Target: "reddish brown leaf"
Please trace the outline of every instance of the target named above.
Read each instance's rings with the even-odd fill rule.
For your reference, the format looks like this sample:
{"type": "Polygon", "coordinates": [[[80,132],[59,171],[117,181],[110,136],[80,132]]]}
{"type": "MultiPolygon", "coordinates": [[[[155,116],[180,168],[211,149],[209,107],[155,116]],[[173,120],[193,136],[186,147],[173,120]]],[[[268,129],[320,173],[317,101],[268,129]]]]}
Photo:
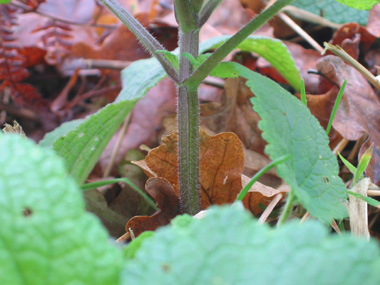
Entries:
{"type": "Polygon", "coordinates": [[[145,231],[152,231],[156,229],[160,226],[166,225],[170,222],[172,218],[179,214],[180,205],[178,197],[175,193],[173,188],[170,183],[166,180],[162,178],[150,178],[146,183],[145,187],[148,193],[155,199],[157,207],[160,209],[151,216],[136,216],[128,221],[126,227],[126,231],[129,232],[129,229],[132,229],[135,236],[139,235],[145,231]]]}

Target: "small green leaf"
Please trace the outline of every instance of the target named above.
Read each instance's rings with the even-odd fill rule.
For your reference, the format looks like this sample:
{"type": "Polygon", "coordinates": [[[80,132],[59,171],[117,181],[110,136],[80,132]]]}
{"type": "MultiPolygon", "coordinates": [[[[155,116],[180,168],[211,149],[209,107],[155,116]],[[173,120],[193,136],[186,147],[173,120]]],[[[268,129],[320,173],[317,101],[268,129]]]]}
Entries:
{"type": "MultiPolygon", "coordinates": [[[[212,207],[204,218],[195,220],[182,226],[168,226],[158,229],[153,236],[146,240],[136,253],[134,259],[126,261],[122,276],[122,284],[290,284],[343,284],[347,285],[366,284],[380,284],[380,276],[377,269],[380,265],[379,248],[376,242],[345,235],[341,237],[329,234],[326,228],[316,221],[309,221],[302,224],[298,222],[290,222],[275,230],[266,225],[259,224],[239,204],[234,206],[212,207]]],[[[173,220],[175,224],[179,216],[173,220]]]]}
{"type": "MultiPolygon", "coordinates": [[[[340,24],[343,24],[352,22],[356,22],[362,25],[366,25],[368,21],[369,11],[363,11],[352,8],[345,5],[336,1],[326,0],[317,0],[319,1],[311,0],[294,0],[291,5],[298,7],[332,22],[340,24]]],[[[361,0],[352,0],[358,3],[365,2],[361,0]]],[[[377,2],[379,0],[371,0],[377,2]]]]}
{"type": "Polygon", "coordinates": [[[235,69],[242,76],[248,79],[246,85],[251,88],[256,97],[251,99],[255,110],[261,118],[259,126],[263,132],[263,138],[269,143],[265,150],[273,161],[282,156],[290,154],[292,158],[277,166],[277,172],[289,185],[299,201],[311,214],[328,225],[333,219],[341,219],[347,216],[347,211],[343,203],[347,198],[347,193],[344,184],[338,175],[339,169],[336,158],[329,148],[329,141],[325,132],[317,120],[304,105],[301,101],[271,80],[236,63],[230,62],[231,69],[235,69]]]}
{"type": "Polygon", "coordinates": [[[11,0],[0,0],[0,5],[3,4],[7,4],[11,2],[11,0]]]}
{"type": "Polygon", "coordinates": [[[362,156],[354,176],[353,184],[355,184],[360,178],[366,169],[371,159],[372,155],[373,145],[371,145],[363,155],[364,156],[362,156]]]}
{"type": "Polygon", "coordinates": [[[122,261],[122,252],[108,242],[108,235],[98,220],[92,215],[86,212],[80,190],[72,178],[68,177],[62,160],[53,151],[38,147],[33,142],[16,135],[1,135],[0,140],[0,217],[2,223],[0,234],[0,284],[117,284],[119,279],[119,272],[122,261]]]}

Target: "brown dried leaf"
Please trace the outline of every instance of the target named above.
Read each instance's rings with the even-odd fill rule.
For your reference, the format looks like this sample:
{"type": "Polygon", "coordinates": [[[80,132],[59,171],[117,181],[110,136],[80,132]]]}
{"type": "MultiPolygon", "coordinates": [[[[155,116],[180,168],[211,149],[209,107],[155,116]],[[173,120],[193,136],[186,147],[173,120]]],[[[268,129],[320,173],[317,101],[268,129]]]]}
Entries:
{"type": "Polygon", "coordinates": [[[150,178],[146,183],[146,189],[149,194],[155,199],[157,207],[160,209],[151,216],[136,216],[129,220],[126,226],[126,230],[128,233],[130,228],[136,237],[145,231],[152,231],[156,229],[160,226],[166,225],[170,222],[172,218],[179,214],[180,206],[178,197],[175,193],[173,188],[167,180],[163,178],[150,178]]]}
{"type": "MultiPolygon", "coordinates": [[[[242,173],[244,169],[244,153],[242,145],[238,137],[232,133],[221,133],[215,136],[210,136],[202,130],[200,132],[200,160],[199,164],[201,201],[202,209],[206,208],[212,204],[222,204],[234,202],[242,187],[242,173]]],[[[163,177],[172,185],[177,196],[180,196],[177,171],[178,167],[177,150],[177,146],[178,140],[177,133],[172,133],[162,139],[162,144],[149,152],[145,160],[135,163],[144,169],[148,176],[153,177],[163,177]]],[[[265,197],[271,197],[279,193],[271,187],[261,187],[260,191],[256,186],[256,191],[248,193],[242,203],[255,214],[260,213],[259,202],[265,206],[269,203],[270,199],[265,197]]]]}

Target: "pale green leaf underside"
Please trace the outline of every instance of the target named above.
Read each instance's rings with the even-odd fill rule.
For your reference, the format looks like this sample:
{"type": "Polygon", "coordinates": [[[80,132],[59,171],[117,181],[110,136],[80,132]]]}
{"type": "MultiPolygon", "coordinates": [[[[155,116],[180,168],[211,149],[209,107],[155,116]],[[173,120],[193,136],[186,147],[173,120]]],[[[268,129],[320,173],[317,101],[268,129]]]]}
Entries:
{"type": "Polygon", "coordinates": [[[328,224],[334,219],[341,219],[347,216],[346,208],[343,203],[347,198],[346,188],[338,175],[339,169],[337,160],[329,148],[329,141],[327,136],[317,120],[300,101],[273,81],[238,64],[230,62],[230,69],[234,70],[247,79],[246,85],[254,92],[255,96],[252,100],[255,110],[261,118],[259,126],[263,133],[263,137],[268,143],[266,150],[272,160],[288,154],[292,155],[290,159],[277,166],[277,173],[289,184],[301,203],[309,212],[313,216],[328,224]]]}
{"type": "MultiPolygon", "coordinates": [[[[352,22],[356,22],[362,25],[366,25],[368,21],[369,11],[359,10],[349,7],[336,1],[328,0],[295,0],[290,4],[304,10],[305,10],[318,16],[320,16],[332,22],[340,24],[348,23],[352,22]]],[[[356,2],[365,2],[360,0],[356,2]]]]}
{"type": "Polygon", "coordinates": [[[135,258],[127,262],[122,275],[123,284],[263,284],[267,285],[282,284],[343,284],[347,285],[366,284],[380,284],[380,276],[377,271],[380,265],[379,248],[375,242],[369,242],[345,235],[342,237],[330,235],[324,227],[316,221],[307,222],[303,224],[296,222],[291,222],[275,230],[266,225],[260,225],[249,214],[240,207],[234,206],[213,207],[204,219],[195,219],[190,223],[186,221],[182,227],[179,221],[184,217],[180,216],[173,221],[175,225],[167,226],[156,231],[154,235],[145,241],[136,253],[135,258]]]}
{"type": "Polygon", "coordinates": [[[0,219],[2,224],[0,234],[0,284],[116,284],[119,278],[118,274],[121,263],[121,252],[108,242],[107,233],[95,217],[85,212],[83,200],[79,189],[73,180],[67,176],[63,161],[50,150],[38,147],[33,143],[16,135],[2,135],[0,140],[0,219]],[[28,217],[23,214],[25,207],[32,212],[28,217]]]}

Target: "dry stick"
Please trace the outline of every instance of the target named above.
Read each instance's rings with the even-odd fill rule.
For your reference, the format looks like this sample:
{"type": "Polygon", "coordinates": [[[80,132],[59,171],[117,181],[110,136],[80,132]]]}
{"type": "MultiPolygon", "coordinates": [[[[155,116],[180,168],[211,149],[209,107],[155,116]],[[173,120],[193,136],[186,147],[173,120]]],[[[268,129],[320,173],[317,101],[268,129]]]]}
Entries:
{"type": "Polygon", "coordinates": [[[285,14],[281,12],[277,14],[280,18],[282,20],[290,27],[299,35],[304,39],[316,50],[321,53],[325,50],[314,40],[314,39],[297,24],[288,16],[285,14]]]}
{"type": "Polygon", "coordinates": [[[380,82],[375,76],[356,60],[353,58],[347,53],[339,46],[335,46],[331,44],[325,42],[324,44],[325,46],[325,50],[329,50],[330,51],[334,54],[339,57],[353,67],[363,75],[376,89],[380,90],[380,82]]]}
{"type": "Polygon", "coordinates": [[[264,211],[260,217],[258,222],[261,224],[264,223],[269,216],[272,212],[276,205],[278,204],[282,197],[282,194],[280,193],[274,196],[274,197],[264,211]]]}
{"type": "Polygon", "coordinates": [[[371,229],[377,220],[380,214],[380,212],[376,213],[376,214],[371,221],[368,227],[369,231],[371,229]]]}
{"type": "Polygon", "coordinates": [[[124,234],[115,241],[118,243],[123,243],[132,238],[131,237],[131,236],[129,232],[127,232],[124,234]]]}
{"type": "Polygon", "coordinates": [[[319,16],[302,9],[298,8],[294,6],[287,6],[282,9],[282,11],[286,12],[292,16],[299,19],[319,25],[332,28],[333,29],[338,29],[342,26],[341,24],[337,24],[325,19],[325,18],[319,16]]]}
{"type": "Polygon", "coordinates": [[[310,216],[309,212],[306,212],[301,219],[300,222],[301,223],[305,222],[308,217],[310,216]]]}
{"type": "Polygon", "coordinates": [[[126,117],[124,121],[119,134],[118,139],[111,155],[110,161],[109,162],[104,172],[103,177],[108,177],[108,176],[110,173],[115,160],[116,156],[119,151],[121,144],[123,138],[125,134],[130,120],[131,114],[130,112],[126,117]]]}
{"type": "Polygon", "coordinates": [[[335,220],[333,220],[331,224],[331,226],[339,235],[343,235],[342,234],[335,220]]]}
{"type": "Polygon", "coordinates": [[[361,146],[367,138],[368,136],[368,134],[364,134],[359,140],[357,140],[352,150],[347,158],[348,161],[352,161],[357,154],[361,146]]]}
{"type": "Polygon", "coordinates": [[[333,152],[337,157],[338,153],[341,153],[348,143],[350,141],[345,138],[343,138],[334,149],[333,152]]]}

